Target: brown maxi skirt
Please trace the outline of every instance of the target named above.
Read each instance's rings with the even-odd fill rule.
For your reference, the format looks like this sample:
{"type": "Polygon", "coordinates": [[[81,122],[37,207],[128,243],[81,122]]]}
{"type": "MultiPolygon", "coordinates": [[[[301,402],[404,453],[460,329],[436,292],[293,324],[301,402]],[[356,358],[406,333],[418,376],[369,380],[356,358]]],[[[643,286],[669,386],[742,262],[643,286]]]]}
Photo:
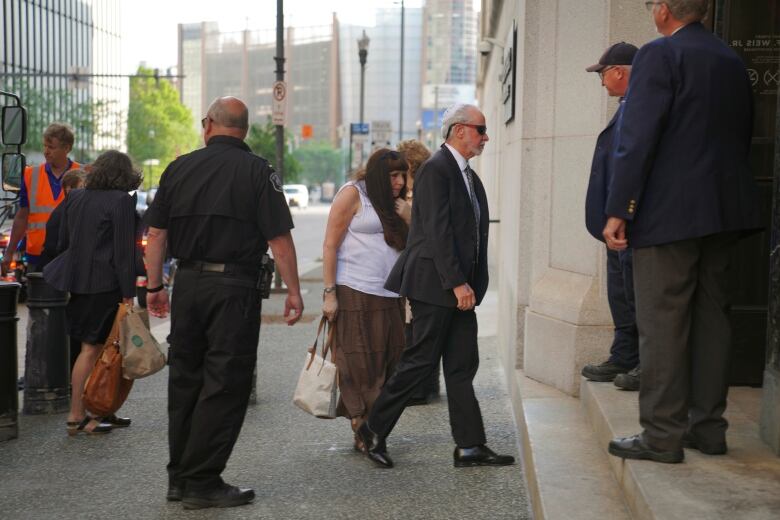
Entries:
{"type": "Polygon", "coordinates": [[[363,293],[342,285],[338,285],[336,290],[339,308],[336,322],[335,339],[335,360],[339,373],[340,398],[337,410],[338,415],[351,419],[361,419],[368,414],[386,381],[392,374],[405,346],[404,329],[404,310],[403,298],[384,297],[363,293]]]}

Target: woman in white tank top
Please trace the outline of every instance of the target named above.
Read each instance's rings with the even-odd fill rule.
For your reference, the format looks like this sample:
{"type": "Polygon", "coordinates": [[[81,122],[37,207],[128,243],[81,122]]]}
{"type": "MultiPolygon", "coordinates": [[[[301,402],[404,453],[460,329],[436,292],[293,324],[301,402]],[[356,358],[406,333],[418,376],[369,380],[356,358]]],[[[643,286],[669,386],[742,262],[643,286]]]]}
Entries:
{"type": "MultiPolygon", "coordinates": [[[[385,281],[406,242],[410,213],[405,197],[406,161],[400,153],[382,148],[369,157],[366,167],[340,189],[330,210],[323,249],[323,276],[325,285],[322,312],[335,326],[334,344],[336,364],[338,368],[341,394],[338,414],[349,419],[354,432],[363,422],[386,380],[392,373],[404,347],[404,307],[400,296],[384,288],[385,281]]],[[[362,449],[356,440],[355,449],[362,449]]]]}

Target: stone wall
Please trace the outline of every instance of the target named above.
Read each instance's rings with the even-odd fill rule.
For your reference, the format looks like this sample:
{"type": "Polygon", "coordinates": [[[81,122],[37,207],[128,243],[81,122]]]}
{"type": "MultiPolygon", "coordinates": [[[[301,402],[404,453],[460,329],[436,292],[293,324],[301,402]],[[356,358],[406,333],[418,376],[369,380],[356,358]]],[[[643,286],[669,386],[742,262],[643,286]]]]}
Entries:
{"type": "Polygon", "coordinates": [[[491,253],[498,275],[500,344],[506,367],[524,368],[526,375],[575,396],[579,389],[579,371],[585,363],[605,360],[611,342],[612,328],[606,300],[604,246],[588,235],[584,225],[584,201],[595,139],[616,108],[616,101],[608,98],[596,74],[584,72],[613,43],[623,40],[640,45],[656,36],[652,20],[641,2],[630,0],[503,0],[497,26],[491,28],[491,36],[500,42],[506,41],[515,21],[517,25],[516,103],[515,120],[505,125],[499,97],[502,50],[496,46],[483,63],[479,99],[488,121],[490,141],[481,158],[478,171],[487,188],[492,216],[501,220],[491,228],[491,253]]]}

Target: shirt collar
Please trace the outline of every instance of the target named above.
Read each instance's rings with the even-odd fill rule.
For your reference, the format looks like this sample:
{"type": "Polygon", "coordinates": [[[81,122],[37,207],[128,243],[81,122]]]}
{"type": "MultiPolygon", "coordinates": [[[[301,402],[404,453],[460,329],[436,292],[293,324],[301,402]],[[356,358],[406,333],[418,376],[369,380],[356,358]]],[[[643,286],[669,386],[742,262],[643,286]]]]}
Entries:
{"type": "Polygon", "coordinates": [[[240,148],[246,151],[251,151],[248,145],[242,140],[238,138],[232,136],[222,135],[215,135],[210,138],[206,145],[207,147],[216,144],[226,144],[240,148]]]}
{"type": "Polygon", "coordinates": [[[464,171],[469,165],[467,160],[453,147],[447,143],[444,143],[449,150],[452,154],[458,164],[461,171],[464,171]]]}
{"type": "Polygon", "coordinates": [[[58,178],[53,172],[51,164],[50,165],[47,161],[45,164],[45,169],[48,175],[53,176],[58,179],[60,179],[64,174],[65,173],[71,169],[73,165],[73,161],[69,159],[68,158],[67,166],[66,168],[58,178]]]}

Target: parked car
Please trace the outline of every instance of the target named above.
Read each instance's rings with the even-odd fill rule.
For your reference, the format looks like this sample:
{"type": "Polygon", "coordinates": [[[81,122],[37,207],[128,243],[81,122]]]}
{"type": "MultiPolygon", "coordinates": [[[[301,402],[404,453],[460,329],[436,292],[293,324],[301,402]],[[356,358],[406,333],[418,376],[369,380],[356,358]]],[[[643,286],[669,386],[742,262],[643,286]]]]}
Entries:
{"type": "Polygon", "coordinates": [[[145,212],[148,208],[149,198],[147,192],[141,191],[140,190],[135,192],[136,200],[136,210],[142,218],[144,216],[145,212]]]}
{"type": "Polygon", "coordinates": [[[299,184],[291,184],[289,185],[284,185],[283,189],[286,201],[290,207],[298,207],[304,209],[308,207],[309,201],[309,196],[308,189],[305,185],[299,184]]]}

